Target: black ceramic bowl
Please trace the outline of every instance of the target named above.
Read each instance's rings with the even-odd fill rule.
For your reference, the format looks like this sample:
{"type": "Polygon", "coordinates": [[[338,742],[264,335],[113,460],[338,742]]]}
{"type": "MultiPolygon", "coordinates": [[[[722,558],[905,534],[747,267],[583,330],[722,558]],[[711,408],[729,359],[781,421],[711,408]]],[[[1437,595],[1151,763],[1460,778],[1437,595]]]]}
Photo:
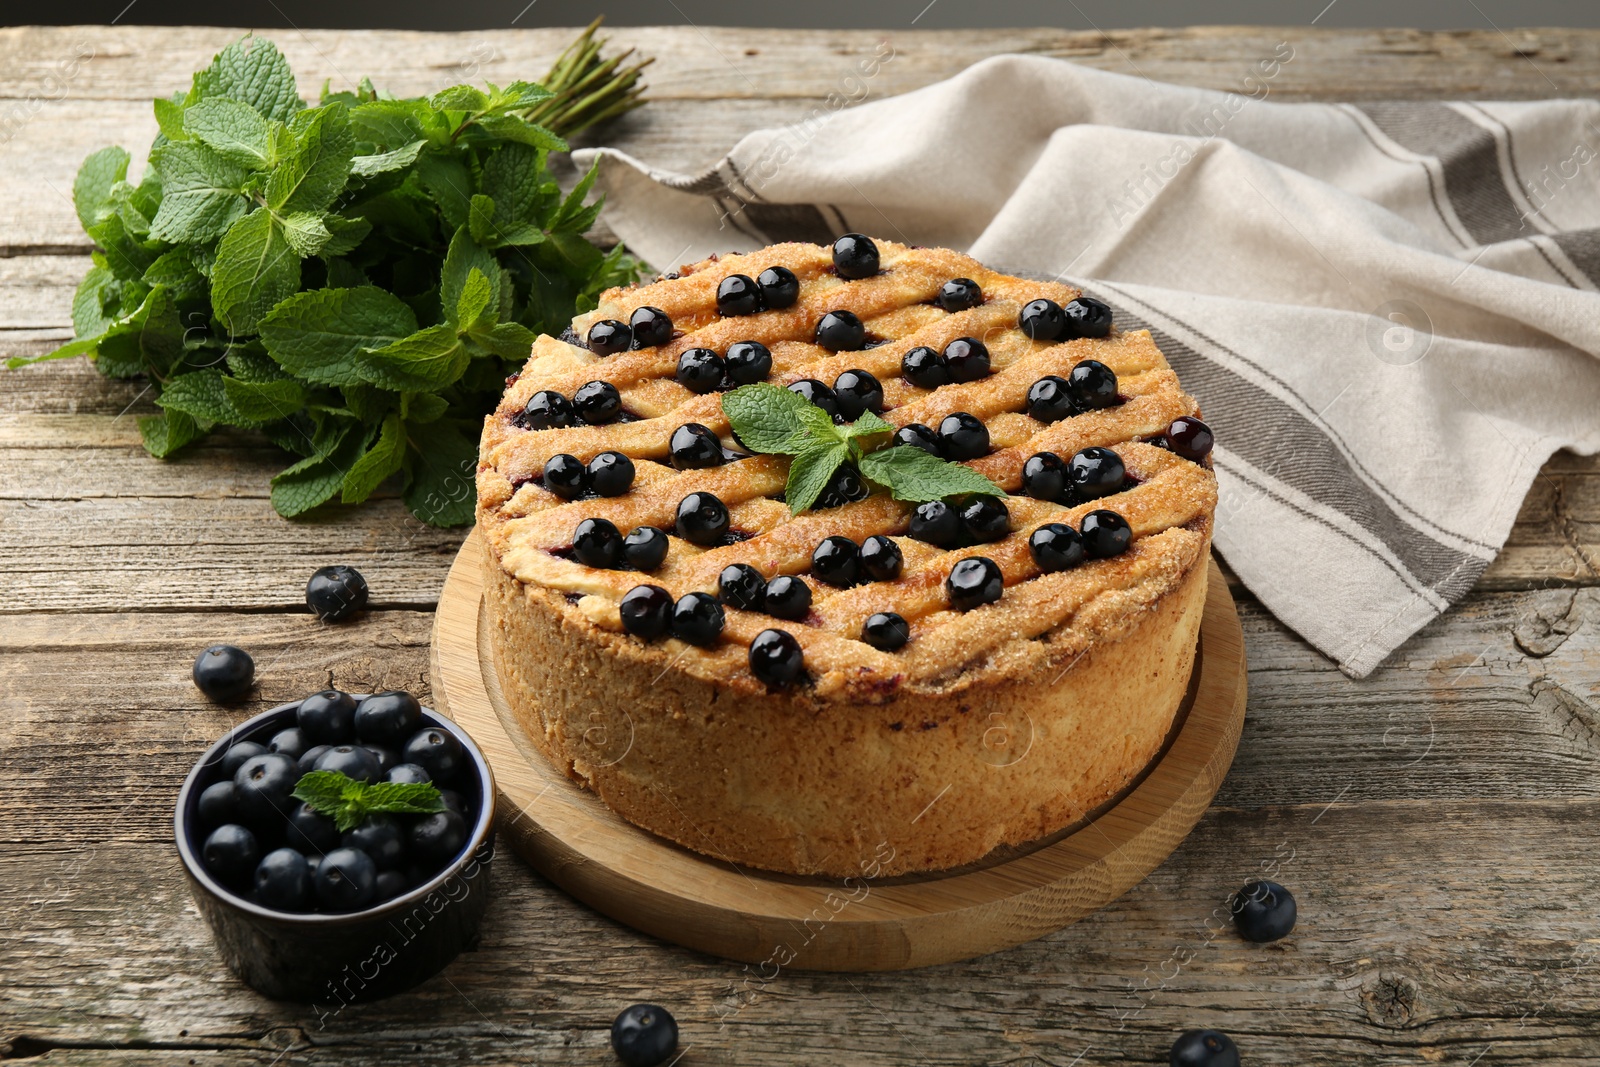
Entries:
{"type": "Polygon", "coordinates": [[[322,1011],[336,1011],[345,1004],[385,997],[415,986],[440,971],[462,951],[475,945],[488,896],[493,845],[495,791],[492,773],[481,751],[459,726],[424,707],[424,724],[445,729],[457,736],[469,758],[469,769],[458,789],[471,812],[468,841],[461,854],[435,876],[404,894],[358,912],[297,914],[267,909],[212,878],[200,857],[203,834],[198,816],[198,800],[206,785],[220,778],[220,763],[231,744],[244,741],[263,743],[279,730],[294,725],[299,701],[274,708],[242,723],[211,747],[191,770],[179,794],[175,820],[176,841],[193,898],[212,930],[219,952],[231,970],[247,984],[271,998],[315,1003],[322,1011]]]}

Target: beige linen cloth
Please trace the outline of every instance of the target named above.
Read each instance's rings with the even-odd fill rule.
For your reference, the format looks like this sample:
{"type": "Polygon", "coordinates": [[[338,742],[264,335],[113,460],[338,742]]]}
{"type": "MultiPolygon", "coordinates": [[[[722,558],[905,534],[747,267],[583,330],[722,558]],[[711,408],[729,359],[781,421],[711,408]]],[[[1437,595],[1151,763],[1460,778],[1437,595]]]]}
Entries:
{"type": "Polygon", "coordinates": [[[1236,94],[1184,88],[1038,57],[996,56],[928,88],[745,136],[719,164],[696,176],[663,172],[613,150],[579,153],[579,163],[600,155],[608,224],[639,255],[662,272],[711,254],[858,231],[908,243],[956,247],[999,269],[1064,278],[1113,305],[1120,329],[1149,328],[1215,430],[1220,499],[1215,546],[1265,607],[1355,677],[1365,676],[1411,635],[1465,595],[1505,541],[1523,499],[1552,451],[1600,449],[1600,110],[1596,101],[1320,104],[1271,101],[1271,80],[1294,55],[1286,44],[1253,66],[1236,94]]]}

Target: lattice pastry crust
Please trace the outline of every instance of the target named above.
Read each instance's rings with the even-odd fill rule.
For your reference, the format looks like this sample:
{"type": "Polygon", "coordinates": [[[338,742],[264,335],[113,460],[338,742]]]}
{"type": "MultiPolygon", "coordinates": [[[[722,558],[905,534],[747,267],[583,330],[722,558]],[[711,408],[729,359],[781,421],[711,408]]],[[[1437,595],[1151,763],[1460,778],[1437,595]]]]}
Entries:
{"type": "Polygon", "coordinates": [[[1211,469],[1162,446],[1162,434],[1198,409],[1145,331],[1053,342],[1032,339],[1017,324],[1022,306],[1041,297],[1065,305],[1081,296],[1072,286],[1003,276],[958,253],[879,242],[880,272],[852,281],[837,275],[829,248],[796,243],[702,261],[653,284],[606,292],[598,309],[574,321],[576,339],[604,320],[626,321],[640,307],[664,310],[675,329],[670,342],[606,356],[544,336],[483,427],[477,505],[502,686],[541,750],[636,823],[688,846],[746,863],[798,873],[855,873],[858,859],[886,839],[897,852],[886,872],[949,867],[1056,830],[1123,788],[1153,756],[1170,727],[1191,667],[1217,490],[1211,469]],[[669,442],[678,426],[698,422],[740,452],[716,393],[696,394],[674,379],[680,353],[696,347],[719,353],[750,339],[770,349],[775,385],[865,369],[882,382],[882,417],[898,427],[968,411],[987,425],[992,451],[968,463],[1008,492],[1010,532],[1001,540],[945,550],[906,535],[911,506],[882,494],[793,516],[782,499],[789,459],[756,454],[704,469],[674,469],[669,442]],[[888,535],[904,556],[899,578],[838,589],[812,579],[812,611],[798,623],[725,605],[725,628],[709,645],[626,633],[617,605],[635,585],[717,594],[719,573],[732,562],[753,565],[763,576],[808,575],[819,540],[888,535]],[[678,503],[691,492],[713,492],[729,509],[731,542],[704,548],[672,535],[664,562],[650,572],[585,566],[571,557],[574,530],[585,518],[672,530],[678,503]],[[1024,461],[1041,451],[1067,458],[1092,445],[1115,451],[1129,477],[1123,490],[1089,501],[1021,496],[1024,461]],[[1133,533],[1126,552],[1044,574],[1029,547],[1030,533],[1050,522],[1077,526],[1099,508],[1120,514],[1133,533]],[[1029,387],[1092,358],[1116,372],[1118,403],[1047,423],[1026,414],[1029,387]],[[637,471],[630,490],[617,496],[566,500],[541,485],[545,462],[562,453],[586,462],[609,449],[627,454],[637,471]],[[521,413],[537,391],[572,395],[595,380],[619,391],[626,421],[528,430],[521,413]],[[962,336],[982,339],[992,367],[980,380],[921,389],[901,377],[901,356],[919,345],[939,351],[962,336]],[[800,281],[793,305],[748,315],[720,315],[716,291],[725,278],[784,266],[800,281]],[[750,669],[748,644],[767,628],[791,633],[804,653],[803,678],[782,689],[761,682],[750,669]],[[995,561],[1005,581],[1000,600],[968,611],[952,610],[944,583],[956,561],[976,555],[995,561]],[[833,353],[812,340],[819,319],[840,308],[860,317],[872,346],[833,353]],[[1029,755],[997,772],[993,737],[994,715],[1027,722],[1029,755]],[[904,617],[910,640],[888,652],[862,639],[865,620],[882,611],[904,617]],[[976,281],[984,302],[950,313],[933,301],[953,277],[976,281]]]}

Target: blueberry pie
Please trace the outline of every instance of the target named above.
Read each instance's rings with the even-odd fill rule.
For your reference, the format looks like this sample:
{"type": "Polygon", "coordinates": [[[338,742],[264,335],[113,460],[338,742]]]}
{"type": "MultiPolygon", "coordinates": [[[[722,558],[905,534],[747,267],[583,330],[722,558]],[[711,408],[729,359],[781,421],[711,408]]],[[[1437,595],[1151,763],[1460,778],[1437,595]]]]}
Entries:
{"type": "Polygon", "coordinates": [[[649,284],[609,291],[559,339],[543,335],[484,427],[476,482],[491,639],[502,689],[523,728],[544,756],[639,827],[725,862],[800,875],[851,876],[871,857],[883,874],[948,869],[1056,833],[1124,790],[1161,750],[1189,680],[1203,607],[1216,492],[1209,428],[1147,332],[1117,330],[1109,307],[1067,285],[1004,276],[961,254],[848,234],[833,246],[792,243],[706,260],[649,284]],[[807,444],[731,422],[723,402],[737,390],[762,392],[843,452],[809,476],[807,444]],[[883,473],[902,460],[905,471],[950,470],[1005,494],[949,494],[883,473]]]}

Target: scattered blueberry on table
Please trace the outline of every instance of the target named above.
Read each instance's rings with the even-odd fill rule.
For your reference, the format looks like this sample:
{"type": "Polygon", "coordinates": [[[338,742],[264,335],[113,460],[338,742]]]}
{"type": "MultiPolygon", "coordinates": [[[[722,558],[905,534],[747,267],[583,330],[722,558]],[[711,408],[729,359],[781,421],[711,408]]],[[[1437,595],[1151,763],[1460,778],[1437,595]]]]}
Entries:
{"type": "Polygon", "coordinates": [[[1240,1067],[1241,1060],[1237,1046],[1226,1034],[1214,1030],[1194,1029],[1182,1033],[1171,1047],[1169,1062],[1170,1067],[1240,1067]]]}
{"type": "Polygon", "coordinates": [[[1233,898],[1232,909],[1235,926],[1240,935],[1247,940],[1260,943],[1275,941],[1287,936],[1293,930],[1297,916],[1297,904],[1291,892],[1276,882],[1261,880],[1246,884],[1233,898]]]}
{"type": "Polygon", "coordinates": [[[202,651],[194,662],[192,673],[194,683],[207,698],[218,703],[231,703],[239,701],[249,692],[254,680],[254,660],[248,653],[236,646],[219,644],[211,646],[202,651]]]}
{"type": "Polygon", "coordinates": [[[615,1019],[611,1028],[611,1045],[618,1059],[628,1067],[654,1067],[665,1062],[676,1049],[678,1040],[678,1027],[674,1018],[664,1007],[651,1004],[635,1004],[623,1010],[615,1019]]]}
{"type": "Polygon", "coordinates": [[[410,693],[391,691],[362,698],[329,689],[303,699],[296,712],[296,726],[274,732],[268,746],[251,740],[237,741],[211,768],[213,780],[203,786],[197,806],[202,862],[209,873],[232,891],[266,907],[285,912],[346,912],[364,909],[404,893],[434,877],[460,855],[469,841],[471,812],[461,796],[472,772],[470,757],[454,732],[425,722],[420,704],[410,693]]]}
{"type": "Polygon", "coordinates": [[[308,581],[305,592],[306,602],[311,611],[325,622],[343,621],[365,608],[369,595],[367,583],[359,571],[347,565],[334,565],[317,569],[308,581]]]}

